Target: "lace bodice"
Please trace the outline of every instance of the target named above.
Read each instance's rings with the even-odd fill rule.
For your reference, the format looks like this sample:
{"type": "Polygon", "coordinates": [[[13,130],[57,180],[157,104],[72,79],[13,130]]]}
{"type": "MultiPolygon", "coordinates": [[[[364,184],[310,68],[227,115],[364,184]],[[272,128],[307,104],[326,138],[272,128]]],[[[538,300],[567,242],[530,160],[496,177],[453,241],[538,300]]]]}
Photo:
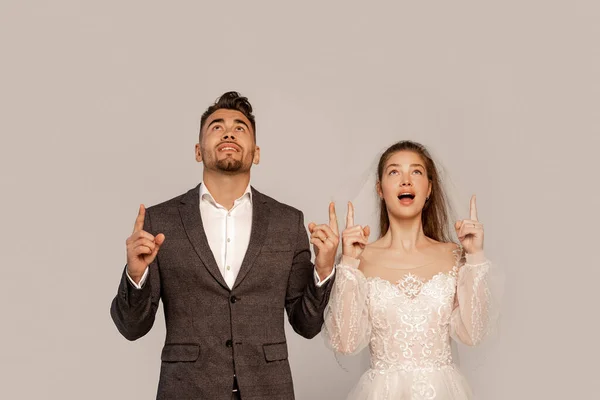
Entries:
{"type": "Polygon", "coordinates": [[[455,289],[455,276],[448,274],[438,274],[429,280],[425,281],[412,274],[408,274],[395,285],[386,280],[378,278],[367,279],[368,305],[372,323],[370,342],[371,358],[371,368],[378,369],[400,368],[411,370],[415,368],[436,368],[451,362],[451,351],[449,343],[449,326],[455,289]]]}
{"type": "Polygon", "coordinates": [[[455,251],[456,261],[451,270],[435,274],[427,280],[410,271],[394,283],[378,277],[366,278],[358,268],[359,260],[345,259],[336,267],[336,279],[325,315],[324,335],[329,346],[338,353],[355,354],[368,345],[371,353],[371,370],[382,371],[393,369],[408,371],[421,370],[437,370],[452,363],[450,340],[451,336],[468,345],[477,345],[487,334],[491,326],[491,315],[492,297],[486,281],[491,264],[487,259],[480,263],[470,263],[460,248],[455,251]]]}

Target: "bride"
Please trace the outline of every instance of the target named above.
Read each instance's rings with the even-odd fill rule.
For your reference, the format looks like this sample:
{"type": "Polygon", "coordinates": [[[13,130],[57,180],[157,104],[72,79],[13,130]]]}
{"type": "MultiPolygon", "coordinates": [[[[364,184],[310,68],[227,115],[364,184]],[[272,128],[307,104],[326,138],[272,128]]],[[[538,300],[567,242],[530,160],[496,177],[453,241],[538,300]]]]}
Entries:
{"type": "MultiPolygon", "coordinates": [[[[411,400],[424,399],[447,400],[465,400],[473,398],[467,382],[453,362],[450,341],[451,337],[471,346],[479,344],[490,332],[495,321],[496,305],[489,280],[493,267],[483,253],[484,229],[477,216],[475,196],[471,198],[469,218],[455,223],[459,244],[453,243],[450,236],[447,201],[434,163],[425,146],[411,141],[403,141],[390,146],[380,158],[377,171],[377,192],[381,200],[380,223],[380,238],[368,244],[370,228],[354,224],[354,211],[352,203],[348,203],[346,227],[342,234],[343,255],[336,269],[335,282],[326,311],[323,332],[327,345],[339,354],[356,354],[369,345],[371,365],[348,396],[351,400],[411,400]]],[[[316,251],[334,234],[328,226],[310,224],[311,239],[316,251]]]]}

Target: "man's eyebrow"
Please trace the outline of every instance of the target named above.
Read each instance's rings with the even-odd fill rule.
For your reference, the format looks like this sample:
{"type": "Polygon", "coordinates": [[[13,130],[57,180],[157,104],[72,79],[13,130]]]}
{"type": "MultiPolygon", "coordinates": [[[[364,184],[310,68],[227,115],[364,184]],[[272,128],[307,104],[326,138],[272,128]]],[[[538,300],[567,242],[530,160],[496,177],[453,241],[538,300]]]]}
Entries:
{"type": "Polygon", "coordinates": [[[240,124],[244,124],[242,125],[246,126],[247,129],[250,129],[246,123],[244,123],[246,122],[240,119],[235,119],[234,122],[240,124]]]}
{"type": "Polygon", "coordinates": [[[208,126],[207,127],[207,128],[216,123],[224,123],[224,119],[220,118],[216,119],[210,122],[208,126]]]}

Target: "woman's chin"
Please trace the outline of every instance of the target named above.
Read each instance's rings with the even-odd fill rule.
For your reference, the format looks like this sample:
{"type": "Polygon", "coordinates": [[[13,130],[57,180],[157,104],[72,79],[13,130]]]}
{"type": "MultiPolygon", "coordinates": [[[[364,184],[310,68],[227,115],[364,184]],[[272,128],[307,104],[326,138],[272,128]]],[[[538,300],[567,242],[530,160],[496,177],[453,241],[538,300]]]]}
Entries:
{"type": "Polygon", "coordinates": [[[402,210],[394,210],[393,212],[389,212],[391,218],[403,222],[408,222],[418,220],[420,220],[421,216],[421,211],[423,210],[417,209],[412,210],[410,209],[404,209],[402,210]]]}

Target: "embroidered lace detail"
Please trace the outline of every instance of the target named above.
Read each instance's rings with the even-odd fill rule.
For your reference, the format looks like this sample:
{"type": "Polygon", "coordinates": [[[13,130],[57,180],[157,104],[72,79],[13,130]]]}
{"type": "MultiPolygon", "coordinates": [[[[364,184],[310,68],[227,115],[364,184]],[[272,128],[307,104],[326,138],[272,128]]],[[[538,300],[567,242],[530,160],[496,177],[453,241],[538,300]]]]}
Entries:
{"type": "Polygon", "coordinates": [[[450,341],[452,337],[469,345],[475,345],[485,338],[491,329],[490,311],[492,300],[488,279],[491,264],[487,262],[476,265],[466,264],[462,248],[455,250],[456,262],[450,271],[438,273],[426,281],[411,270],[394,283],[379,277],[365,277],[359,269],[354,266],[338,265],[329,303],[325,311],[325,321],[323,332],[327,345],[339,354],[356,354],[368,345],[370,352],[370,367],[354,390],[363,394],[377,392],[381,399],[395,399],[399,390],[407,394],[406,399],[439,399],[451,394],[456,399],[468,398],[468,389],[464,380],[453,364],[450,341]],[[445,394],[439,395],[440,387],[444,387],[445,394]]]}

